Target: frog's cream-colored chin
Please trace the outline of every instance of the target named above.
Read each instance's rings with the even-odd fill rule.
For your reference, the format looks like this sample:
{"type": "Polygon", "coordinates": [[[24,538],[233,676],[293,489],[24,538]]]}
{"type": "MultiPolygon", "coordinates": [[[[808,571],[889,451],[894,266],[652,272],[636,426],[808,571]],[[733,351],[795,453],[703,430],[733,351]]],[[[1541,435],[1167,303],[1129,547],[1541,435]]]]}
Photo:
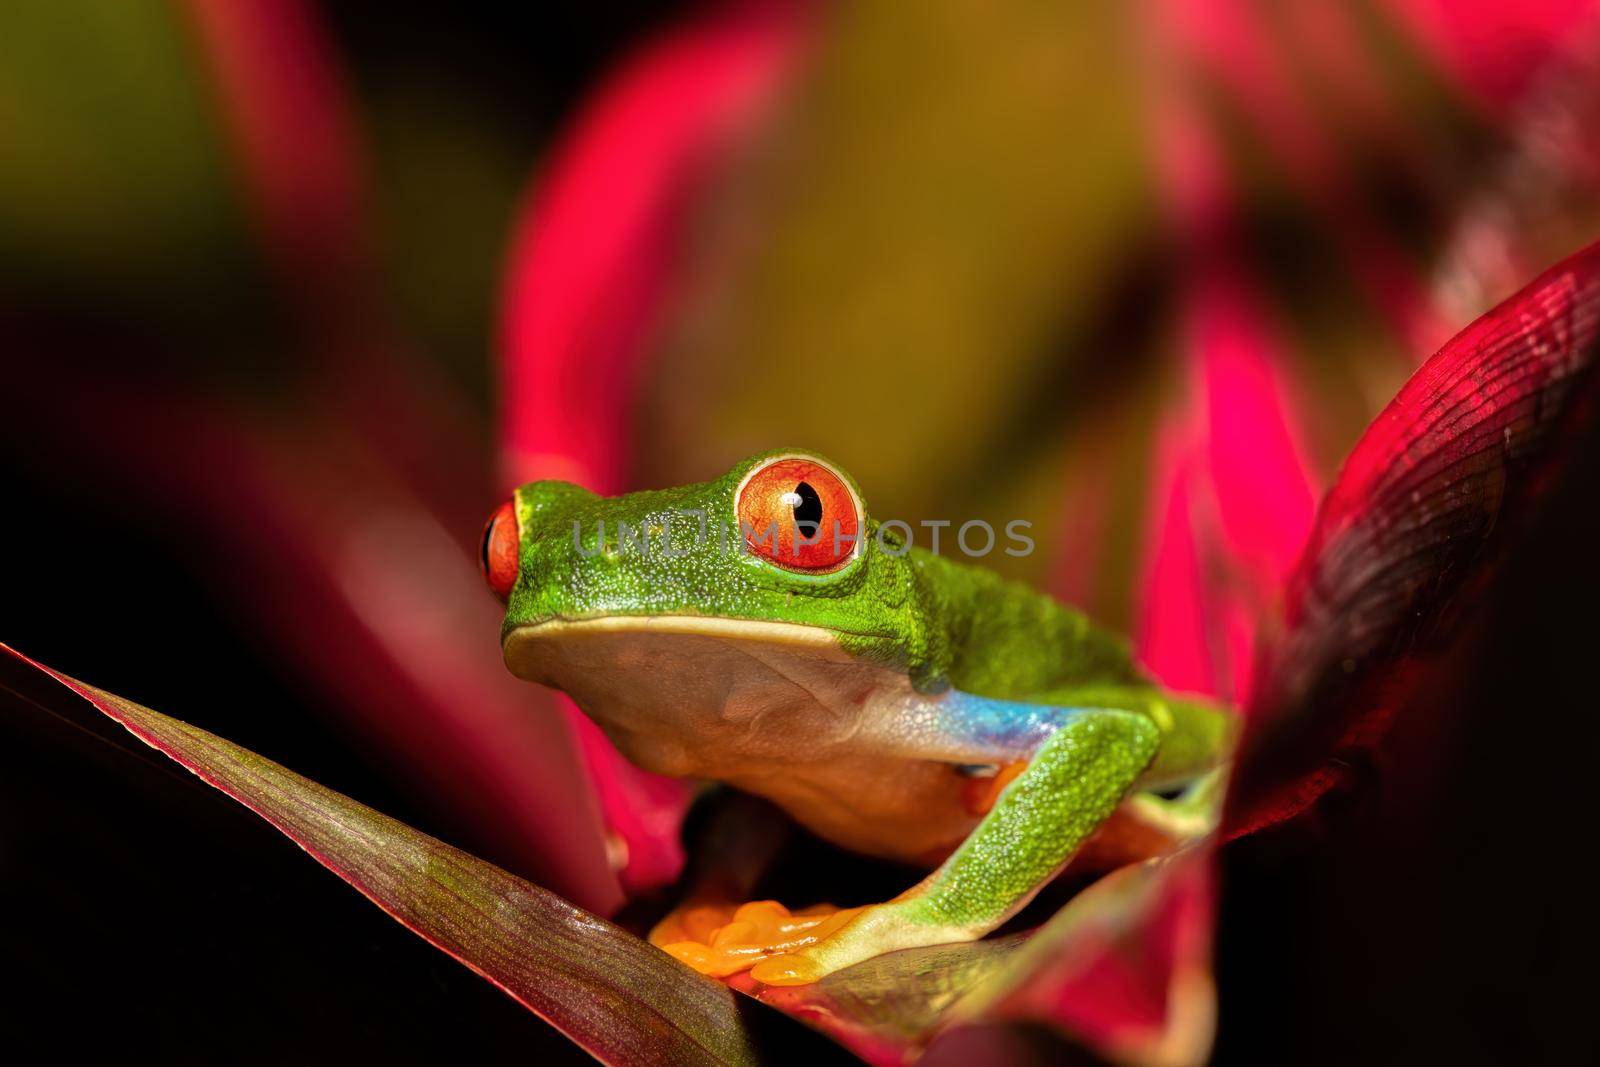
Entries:
{"type": "Polygon", "coordinates": [[[572,660],[571,648],[601,656],[602,660],[587,664],[621,671],[638,666],[640,657],[655,648],[676,656],[710,647],[760,645],[780,649],[838,652],[824,658],[849,661],[839,646],[838,634],[825,628],[790,623],[685,615],[653,616],[615,615],[574,619],[552,619],[515,628],[503,638],[503,653],[506,666],[519,677],[558,688],[567,688],[560,677],[551,673],[572,660]]]}
{"type": "Polygon", "coordinates": [[[808,747],[844,740],[859,726],[860,710],[875,691],[904,684],[903,674],[853,658],[829,629],[798,624],[689,616],[609,616],[571,620],[558,619],[512,629],[503,642],[504,661],[516,676],[566,691],[636,763],[664,773],[716,776],[720,760],[792,754],[802,738],[808,747]]]}
{"type": "Polygon", "coordinates": [[[523,678],[565,690],[631,762],[655,773],[716,779],[773,801],[814,832],[847,848],[916,863],[954,848],[977,821],[963,801],[966,780],[943,758],[937,717],[901,670],[852,657],[831,629],[801,625],[685,616],[609,617],[544,622],[511,630],[502,646],[510,670],[523,678]]]}

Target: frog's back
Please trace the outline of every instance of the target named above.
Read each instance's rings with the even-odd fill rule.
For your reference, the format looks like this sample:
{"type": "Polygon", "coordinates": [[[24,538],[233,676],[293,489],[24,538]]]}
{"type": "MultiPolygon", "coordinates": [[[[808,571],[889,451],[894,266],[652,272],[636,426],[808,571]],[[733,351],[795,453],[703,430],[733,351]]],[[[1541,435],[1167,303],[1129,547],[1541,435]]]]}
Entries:
{"type": "Polygon", "coordinates": [[[1021,704],[1122,709],[1144,715],[1155,721],[1163,736],[1161,751],[1146,776],[1155,783],[1181,782],[1210,767],[1230,745],[1238,722],[1223,706],[1201,697],[1173,694],[1149,678],[1136,665],[1123,638],[1093,623],[1081,612],[1046,595],[982,569],[940,559],[923,564],[931,579],[937,571],[949,608],[951,653],[946,677],[953,686],[968,693],[1021,704]]]}
{"type": "Polygon", "coordinates": [[[1085,614],[1027,586],[986,569],[927,554],[918,564],[927,581],[939,588],[940,610],[948,618],[949,662],[946,674],[951,684],[967,692],[1007,700],[1038,701],[1054,694],[1087,688],[1150,686],[1151,682],[1135,665],[1123,638],[1093,623],[1085,614]]]}

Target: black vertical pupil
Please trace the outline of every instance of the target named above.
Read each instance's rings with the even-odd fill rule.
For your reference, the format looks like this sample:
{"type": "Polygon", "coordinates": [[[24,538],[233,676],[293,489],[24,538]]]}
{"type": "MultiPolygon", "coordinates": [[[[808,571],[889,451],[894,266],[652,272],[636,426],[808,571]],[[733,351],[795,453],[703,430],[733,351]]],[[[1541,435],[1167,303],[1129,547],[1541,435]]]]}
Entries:
{"type": "Polygon", "coordinates": [[[797,527],[805,538],[814,538],[820,528],[823,515],[823,506],[819,495],[809,483],[802,481],[794,488],[794,493],[801,498],[799,503],[794,506],[793,512],[797,527]]]}
{"type": "Polygon", "coordinates": [[[483,573],[488,576],[489,570],[489,551],[491,541],[498,519],[489,522],[485,527],[480,552],[480,565],[483,573]]]}

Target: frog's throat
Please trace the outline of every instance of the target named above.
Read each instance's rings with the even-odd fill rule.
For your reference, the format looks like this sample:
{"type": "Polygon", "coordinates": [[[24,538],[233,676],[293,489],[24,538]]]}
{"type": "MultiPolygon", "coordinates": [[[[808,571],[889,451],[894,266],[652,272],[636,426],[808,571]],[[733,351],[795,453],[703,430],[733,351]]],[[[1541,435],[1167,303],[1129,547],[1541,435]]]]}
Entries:
{"type": "Polygon", "coordinates": [[[625,689],[657,688],[642,677],[648,668],[656,680],[705,670],[712,662],[731,657],[735,673],[745,673],[752,656],[778,661],[849,664],[855,660],[846,645],[847,635],[820,625],[685,614],[654,616],[610,614],[569,619],[556,617],[513,627],[501,642],[501,652],[512,674],[566,691],[576,698],[596,684],[595,672],[609,673],[625,689]]]}
{"type": "Polygon", "coordinates": [[[503,641],[504,662],[520,678],[565,691],[635,763],[660,773],[723,777],[725,769],[711,757],[724,752],[748,764],[791,754],[799,743],[821,744],[834,735],[852,732],[863,699],[873,691],[905,681],[882,667],[857,663],[834,630],[802,624],[694,616],[613,616],[546,620],[512,628],[503,641]]]}
{"type": "MultiPolygon", "coordinates": [[[[854,634],[803,624],[695,616],[611,616],[547,620],[512,628],[503,643],[505,662],[518,677],[565,691],[633,762],[660,773],[718,778],[772,797],[780,803],[796,798],[772,793],[773,774],[788,781],[796,764],[865,757],[964,764],[1007,761],[1032,748],[1035,737],[1014,737],[1010,722],[992,738],[980,730],[993,703],[948,689],[933,694],[918,691],[904,670],[854,654],[848,646],[854,634]]],[[[1015,725],[1026,728],[1035,718],[1023,715],[1015,725]]]]}

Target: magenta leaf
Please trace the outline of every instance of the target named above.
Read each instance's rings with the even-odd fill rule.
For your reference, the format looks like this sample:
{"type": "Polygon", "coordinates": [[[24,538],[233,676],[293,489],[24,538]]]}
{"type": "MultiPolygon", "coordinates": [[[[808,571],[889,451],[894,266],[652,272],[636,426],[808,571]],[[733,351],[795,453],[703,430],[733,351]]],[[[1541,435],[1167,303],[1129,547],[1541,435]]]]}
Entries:
{"type": "MultiPolygon", "coordinates": [[[[630,416],[648,334],[668,293],[679,229],[733,141],[760,118],[791,73],[807,35],[808,21],[800,5],[728,4],[656,37],[623,61],[579,115],[538,177],[514,237],[503,301],[501,460],[507,489],[529,479],[561,478],[607,494],[621,490],[630,416]]],[[[670,885],[684,866],[677,833],[689,794],[682,784],[640,770],[625,761],[576,706],[563,696],[558,702],[574,732],[619,855],[620,876],[630,892],[670,885]]]]}
{"type": "Polygon", "coordinates": [[[192,0],[184,5],[217,87],[218,102],[261,237],[282,285],[315,330],[329,328],[371,276],[366,237],[359,231],[365,189],[354,121],[333,50],[314,7],[300,0],[251,5],[221,5],[192,0]]]}
{"type": "Polygon", "coordinates": [[[627,429],[646,334],[669,294],[679,228],[738,138],[760,119],[792,71],[809,31],[804,4],[735,3],[720,6],[652,39],[624,59],[587,103],[538,175],[514,236],[503,297],[502,443],[507,487],[535,478],[560,477],[608,494],[619,491],[626,461],[627,429]]]}
{"type": "Polygon", "coordinates": [[[1076,1044],[1111,1061],[1133,1063],[1200,1063],[1206,1058],[1214,1026],[1216,994],[1211,972],[1214,901],[1213,850],[1208,843],[1172,857],[1125,868],[1108,875],[1079,893],[1033,936],[994,978],[952,1012],[951,1024],[1042,1023],[1073,1039],[1076,1044]]]}
{"type": "Polygon", "coordinates": [[[1591,246],[1552,268],[1445,344],[1400,391],[1355,447],[1321,508],[1307,550],[1288,586],[1285,630],[1262,677],[1253,719],[1262,728],[1247,737],[1230,800],[1235,831],[1292,816],[1340,781],[1354,750],[1372,748],[1427,660],[1447,648],[1462,629],[1461,620],[1509,547],[1537,513],[1576,420],[1594,415],[1592,369],[1600,330],[1600,246],[1591,246]]]}
{"type": "Polygon", "coordinates": [[[1429,0],[1402,0],[1390,6],[1396,16],[1407,23],[1419,42],[1470,92],[1479,106],[1494,112],[1503,112],[1512,107],[1529,82],[1539,75],[1541,64],[1558,46],[1593,23],[1593,7],[1578,0],[1534,0],[1525,4],[1474,4],[1470,11],[1429,0]]]}
{"type": "Polygon", "coordinates": [[[0,685],[14,695],[36,691],[41,672],[62,684],[58,699],[44,698],[45,711],[82,723],[86,702],[203,780],[257,813],[400,923],[493,983],[607,1064],[745,1064],[756,1059],[732,991],[695,973],[626,932],[551,893],[209,733],[50,670],[0,644],[0,685]]]}

